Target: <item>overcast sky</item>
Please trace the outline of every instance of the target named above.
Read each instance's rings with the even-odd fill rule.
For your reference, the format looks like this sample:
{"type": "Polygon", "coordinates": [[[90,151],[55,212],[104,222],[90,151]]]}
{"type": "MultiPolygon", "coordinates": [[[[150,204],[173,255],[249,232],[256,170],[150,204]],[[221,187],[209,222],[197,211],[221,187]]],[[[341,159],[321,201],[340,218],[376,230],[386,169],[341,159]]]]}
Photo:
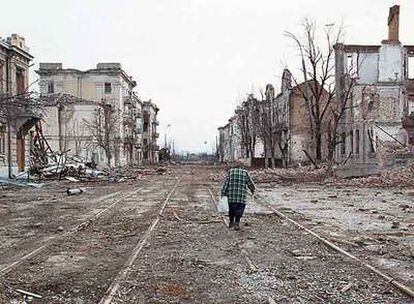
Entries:
{"type": "Polygon", "coordinates": [[[41,62],[62,62],[65,68],[91,69],[99,62],[121,62],[124,69],[138,81],[137,92],[143,98],[150,98],[160,106],[160,143],[163,144],[163,134],[167,124],[172,124],[167,133],[169,138],[174,138],[176,145],[180,150],[200,151],[211,151],[217,132],[217,127],[225,124],[233,112],[239,98],[272,82],[278,89],[283,66],[294,67],[298,59],[292,43],[284,35],[284,31],[299,32],[301,23],[305,17],[311,17],[321,24],[343,22],[346,27],[345,43],[376,44],[387,37],[387,19],[389,6],[396,4],[401,4],[400,40],[406,44],[414,44],[414,1],[362,0],[335,1],[329,0],[296,0],[286,1],[264,0],[64,0],[15,0],[3,3],[0,36],[4,37],[14,32],[24,36],[35,58],[35,67],[41,62]]]}

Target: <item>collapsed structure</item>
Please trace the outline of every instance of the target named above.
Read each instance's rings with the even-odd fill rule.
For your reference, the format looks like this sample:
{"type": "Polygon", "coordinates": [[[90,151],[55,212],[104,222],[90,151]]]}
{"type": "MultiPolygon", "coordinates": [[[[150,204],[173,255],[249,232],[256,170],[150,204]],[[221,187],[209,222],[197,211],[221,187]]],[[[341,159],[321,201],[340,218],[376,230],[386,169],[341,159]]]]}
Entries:
{"type": "Polygon", "coordinates": [[[269,159],[278,166],[328,160],[330,166],[333,160],[338,164],[338,174],[345,176],[354,176],[374,174],[387,167],[404,164],[414,157],[413,149],[414,139],[414,46],[401,44],[399,40],[399,19],[400,7],[397,5],[390,8],[388,20],[389,33],[388,38],[379,45],[357,45],[338,43],[334,45],[335,67],[335,91],[328,92],[313,80],[292,86],[292,76],[287,69],[283,73],[280,93],[275,97],[273,85],[268,85],[260,101],[250,94],[247,99],[236,111],[236,115],[231,118],[226,126],[219,128],[219,143],[218,148],[220,161],[246,160],[249,165],[269,166],[269,159]],[[312,119],[315,126],[315,114],[311,112],[309,103],[303,91],[321,88],[320,92],[322,96],[326,95],[317,106],[325,107],[330,114],[323,116],[319,114],[320,139],[316,140],[316,135],[312,126],[312,119]],[[247,143],[245,133],[245,123],[243,117],[256,121],[249,126],[247,143]],[[271,122],[265,131],[263,133],[263,123],[270,117],[271,122]],[[252,112],[249,108],[253,108],[253,114],[243,115],[238,113],[252,112]],[[262,148],[258,150],[254,148],[258,143],[262,143],[262,148]],[[254,147],[248,151],[245,147],[254,147]]]}
{"type": "Polygon", "coordinates": [[[152,101],[142,101],[134,91],[136,83],[122,68],[121,63],[98,63],[96,68],[84,71],[62,67],[62,63],[40,63],[39,70],[35,71],[40,77],[39,83],[41,94],[54,94],[65,93],[77,97],[67,102],[49,103],[46,108],[46,117],[42,129],[45,137],[52,149],[81,157],[84,161],[103,164],[110,166],[120,166],[146,163],[150,164],[158,161],[157,130],[158,123],[157,118],[158,108],[152,101]]]}
{"type": "MultiPolygon", "coordinates": [[[[342,171],[344,175],[351,176],[377,173],[385,167],[405,162],[396,151],[406,148],[414,143],[414,45],[403,45],[399,40],[399,21],[400,7],[397,5],[390,8],[388,20],[388,39],[382,41],[381,45],[362,45],[340,44],[335,45],[336,75],[337,98],[344,94],[345,86],[341,78],[351,70],[357,71],[353,76],[355,83],[352,89],[351,103],[347,108],[340,125],[341,144],[337,147],[336,156],[337,160],[346,163],[342,171]]],[[[403,158],[411,157],[409,152],[403,158]]]]}

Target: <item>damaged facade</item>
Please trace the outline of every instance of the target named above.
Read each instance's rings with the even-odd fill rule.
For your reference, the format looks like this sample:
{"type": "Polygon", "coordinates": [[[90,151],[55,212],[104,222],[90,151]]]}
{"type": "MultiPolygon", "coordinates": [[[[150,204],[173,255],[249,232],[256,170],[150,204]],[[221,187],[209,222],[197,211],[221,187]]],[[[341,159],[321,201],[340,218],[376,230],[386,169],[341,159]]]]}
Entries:
{"type": "Polygon", "coordinates": [[[144,162],[148,164],[157,163],[159,160],[159,147],[157,144],[157,139],[159,138],[159,134],[157,130],[159,123],[157,118],[157,114],[159,110],[157,106],[150,100],[143,103],[143,123],[142,128],[143,132],[142,139],[142,143],[144,159],[144,162]]]}
{"type": "MultiPolygon", "coordinates": [[[[225,126],[218,128],[219,134],[218,154],[220,162],[232,162],[238,160],[255,167],[276,166],[289,166],[308,163],[315,158],[315,152],[313,134],[310,119],[310,113],[303,95],[305,83],[293,86],[292,74],[286,68],[283,72],[280,91],[276,96],[274,85],[268,84],[260,100],[251,95],[237,108],[234,115],[225,126]]],[[[326,158],[326,138],[322,136],[322,153],[326,158]]],[[[322,125],[322,131],[326,130],[326,125],[322,125]]]]}
{"type": "Polygon", "coordinates": [[[30,96],[24,97],[29,87],[29,66],[34,57],[30,54],[24,38],[16,34],[14,34],[5,39],[0,38],[0,97],[1,101],[0,118],[0,176],[9,177],[19,172],[23,172],[30,161],[30,140],[29,131],[40,118],[41,114],[30,108],[30,96]]]}
{"type": "Polygon", "coordinates": [[[341,122],[341,143],[337,146],[336,155],[337,160],[346,162],[342,174],[350,176],[371,174],[379,172],[384,167],[393,165],[397,161],[395,157],[390,157],[393,151],[405,148],[413,144],[414,130],[414,45],[403,45],[399,40],[399,6],[394,6],[390,9],[388,21],[389,35],[380,45],[358,45],[336,44],[335,49],[337,99],[344,93],[345,85],[342,80],[343,76],[354,77],[355,84],[353,88],[350,103],[341,122]],[[349,75],[351,70],[356,70],[355,75],[349,75]]]}
{"type": "Polygon", "coordinates": [[[151,106],[157,110],[149,110],[148,103],[141,100],[135,92],[136,82],[124,71],[120,63],[98,63],[96,68],[84,71],[62,67],[62,63],[41,63],[37,72],[40,77],[39,84],[41,93],[48,94],[56,94],[63,93],[75,96],[78,100],[67,103],[50,104],[47,108],[47,118],[44,123],[43,132],[52,149],[78,156],[87,161],[115,166],[120,166],[147,163],[153,163],[157,161],[155,156],[157,152],[156,139],[156,125],[158,108],[151,102],[151,106]],[[147,153],[146,125],[152,125],[151,134],[152,153],[147,153]],[[108,141],[111,151],[105,150],[105,145],[99,144],[100,138],[95,135],[102,131],[103,139],[108,141]],[[152,115],[145,116],[150,111],[152,115]]]}

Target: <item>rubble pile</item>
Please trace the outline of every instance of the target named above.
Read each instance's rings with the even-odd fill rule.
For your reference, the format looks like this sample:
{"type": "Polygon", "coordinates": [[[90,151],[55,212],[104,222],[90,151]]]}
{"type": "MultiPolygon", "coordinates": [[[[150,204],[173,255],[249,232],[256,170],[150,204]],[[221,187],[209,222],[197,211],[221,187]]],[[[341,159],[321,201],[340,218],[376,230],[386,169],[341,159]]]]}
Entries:
{"type": "Polygon", "coordinates": [[[329,184],[345,186],[353,186],[376,187],[413,187],[414,183],[414,162],[403,167],[396,169],[382,171],[380,174],[366,177],[355,178],[349,179],[336,179],[328,182],[329,184]]]}
{"type": "Polygon", "coordinates": [[[326,168],[314,169],[309,166],[305,166],[298,168],[291,168],[287,169],[281,168],[274,169],[256,170],[251,171],[251,175],[255,182],[264,183],[276,182],[281,183],[319,183],[323,181],[326,177],[327,172],[326,168]]]}
{"type": "MultiPolygon", "coordinates": [[[[298,168],[291,168],[287,169],[283,168],[269,169],[262,169],[248,170],[254,182],[261,183],[319,183],[324,181],[327,175],[327,170],[324,168],[315,169],[309,166],[305,166],[298,168]]],[[[222,182],[225,177],[225,172],[219,174],[210,174],[210,181],[215,182],[222,182]]]]}
{"type": "Polygon", "coordinates": [[[98,169],[96,164],[92,162],[86,162],[79,157],[75,156],[69,156],[62,153],[48,153],[40,162],[39,159],[33,159],[30,169],[26,172],[20,173],[16,178],[24,178],[27,176],[36,176],[42,179],[53,179],[67,177],[71,177],[83,181],[87,180],[104,179],[110,177],[109,173],[98,169]]]}

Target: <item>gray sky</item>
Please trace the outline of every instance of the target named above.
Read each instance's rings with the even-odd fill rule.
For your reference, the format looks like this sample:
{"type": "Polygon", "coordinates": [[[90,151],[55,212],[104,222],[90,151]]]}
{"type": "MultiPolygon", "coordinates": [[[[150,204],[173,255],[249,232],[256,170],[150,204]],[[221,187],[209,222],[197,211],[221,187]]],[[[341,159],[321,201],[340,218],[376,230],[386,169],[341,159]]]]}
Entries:
{"type": "Polygon", "coordinates": [[[151,98],[160,106],[160,143],[162,143],[165,125],[172,124],[167,136],[175,139],[176,145],[180,150],[211,151],[217,131],[217,127],[225,124],[233,112],[238,99],[253,89],[257,89],[271,82],[278,88],[283,66],[294,67],[298,59],[292,43],[284,35],[285,30],[298,33],[304,17],[312,17],[322,24],[342,21],[346,27],[345,43],[377,44],[387,37],[387,19],[389,5],[401,4],[400,40],[405,44],[414,44],[414,0],[362,0],[335,1],[329,0],[295,0],[287,1],[265,0],[134,0],[48,0],[28,1],[14,0],[3,4],[0,36],[4,37],[14,32],[24,36],[35,58],[35,67],[41,62],[63,62],[64,67],[86,69],[94,67],[97,62],[121,62],[125,70],[138,81],[137,93],[144,98],[151,98]]]}

